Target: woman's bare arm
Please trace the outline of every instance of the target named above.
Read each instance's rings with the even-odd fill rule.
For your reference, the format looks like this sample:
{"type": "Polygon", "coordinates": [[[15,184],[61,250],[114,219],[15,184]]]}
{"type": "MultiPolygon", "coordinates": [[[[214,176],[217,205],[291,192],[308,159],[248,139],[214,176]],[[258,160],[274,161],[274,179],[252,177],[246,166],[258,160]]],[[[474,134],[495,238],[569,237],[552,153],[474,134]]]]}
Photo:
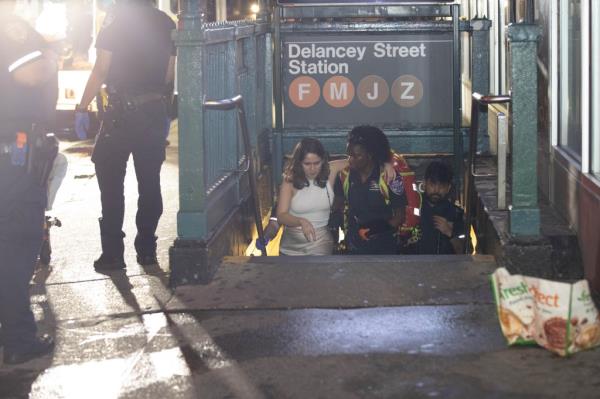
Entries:
{"type": "Polygon", "coordinates": [[[349,165],[348,163],[348,159],[346,158],[347,159],[342,159],[330,161],[329,164],[330,172],[328,178],[329,183],[333,188],[333,185],[335,181],[336,176],[345,168],[349,165]]]}
{"type": "Polygon", "coordinates": [[[301,227],[301,228],[308,242],[316,240],[316,234],[313,226],[308,220],[303,218],[294,216],[289,213],[289,210],[294,192],[293,191],[294,189],[292,183],[284,180],[280,188],[277,209],[277,215],[278,223],[290,227],[301,227]]]}

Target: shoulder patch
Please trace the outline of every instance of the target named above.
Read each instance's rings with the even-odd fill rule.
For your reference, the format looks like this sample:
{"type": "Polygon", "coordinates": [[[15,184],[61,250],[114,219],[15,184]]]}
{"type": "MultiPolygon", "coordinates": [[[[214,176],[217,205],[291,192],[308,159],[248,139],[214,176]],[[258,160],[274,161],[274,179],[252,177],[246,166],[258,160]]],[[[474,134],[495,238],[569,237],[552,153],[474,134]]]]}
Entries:
{"type": "Polygon", "coordinates": [[[392,192],[398,195],[402,195],[405,191],[403,182],[401,176],[397,175],[391,183],[389,183],[389,187],[392,192]]]}
{"type": "Polygon", "coordinates": [[[11,21],[2,28],[5,35],[11,40],[18,44],[22,44],[25,43],[28,37],[28,27],[25,22],[21,21],[11,21]]]}

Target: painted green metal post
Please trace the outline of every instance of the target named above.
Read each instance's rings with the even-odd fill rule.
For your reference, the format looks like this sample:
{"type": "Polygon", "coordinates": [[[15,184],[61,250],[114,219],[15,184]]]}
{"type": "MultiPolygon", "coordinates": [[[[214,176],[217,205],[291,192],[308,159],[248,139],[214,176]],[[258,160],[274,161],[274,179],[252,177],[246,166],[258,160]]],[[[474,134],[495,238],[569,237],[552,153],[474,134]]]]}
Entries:
{"type": "Polygon", "coordinates": [[[237,131],[237,121],[233,113],[217,115],[212,111],[204,111],[205,96],[230,97],[244,90],[253,111],[252,121],[256,119],[255,103],[261,100],[257,94],[256,83],[248,79],[256,79],[256,25],[248,22],[229,22],[205,24],[203,18],[207,0],[180,0],[179,27],[174,37],[178,50],[179,140],[180,201],[177,219],[177,238],[169,250],[170,285],[208,283],[213,277],[224,255],[242,255],[252,238],[246,222],[251,216],[247,193],[247,183],[238,187],[236,183],[247,182],[246,175],[237,174],[237,162],[241,155],[236,150],[238,142],[237,131]],[[244,61],[235,58],[247,54],[244,61]],[[224,155],[223,148],[230,154],[224,155]]]}
{"type": "Polygon", "coordinates": [[[267,0],[258,0],[259,9],[259,13],[257,15],[257,21],[260,22],[268,22],[269,15],[268,11],[269,5],[269,1],[267,0]]]}
{"type": "Polygon", "coordinates": [[[178,86],[178,129],[179,151],[179,210],[177,216],[177,238],[169,250],[170,282],[172,286],[210,280],[213,272],[208,261],[208,251],[205,243],[207,220],[205,209],[207,200],[206,196],[204,167],[203,106],[204,87],[202,78],[204,45],[203,14],[205,0],[179,0],[178,29],[174,36],[178,58],[177,66],[178,86]]]}
{"type": "Polygon", "coordinates": [[[274,176],[276,176],[275,183],[277,185],[281,183],[281,172],[283,168],[283,132],[283,102],[281,85],[282,80],[281,39],[281,11],[280,7],[275,5],[272,10],[272,19],[271,23],[272,29],[273,48],[272,77],[273,100],[274,104],[274,125],[272,153],[272,167],[274,172],[274,176]]]}
{"type": "Polygon", "coordinates": [[[204,238],[206,234],[206,223],[205,210],[206,196],[204,170],[203,114],[202,109],[204,91],[202,75],[203,55],[204,48],[203,13],[205,6],[205,0],[184,0],[180,2],[179,28],[175,37],[175,42],[178,49],[178,62],[177,67],[178,81],[186,84],[178,84],[178,116],[179,138],[179,188],[180,206],[177,218],[178,239],[189,239],[196,240],[204,238]]]}
{"type": "MultiPolygon", "coordinates": [[[[491,27],[491,20],[483,18],[477,18],[470,21],[472,33],[472,52],[471,56],[472,76],[472,92],[476,92],[482,94],[488,94],[490,89],[489,40],[489,31],[491,27]]],[[[489,151],[489,137],[487,129],[487,108],[483,108],[479,116],[479,122],[477,151],[482,152],[489,151]]]]}
{"type": "Polygon", "coordinates": [[[453,142],[454,160],[454,186],[459,193],[462,192],[463,183],[462,179],[463,173],[464,154],[463,133],[461,129],[462,113],[462,103],[461,92],[462,88],[461,73],[461,50],[460,27],[460,4],[454,4],[451,6],[453,35],[452,69],[453,97],[453,134],[454,138],[453,142]]]}
{"type": "Polygon", "coordinates": [[[539,236],[540,220],[540,213],[538,204],[537,157],[538,147],[537,98],[537,65],[536,61],[537,47],[537,41],[541,33],[538,25],[526,24],[511,24],[508,28],[507,36],[509,43],[512,105],[510,109],[512,120],[512,208],[510,212],[510,233],[514,236],[539,236]]]}

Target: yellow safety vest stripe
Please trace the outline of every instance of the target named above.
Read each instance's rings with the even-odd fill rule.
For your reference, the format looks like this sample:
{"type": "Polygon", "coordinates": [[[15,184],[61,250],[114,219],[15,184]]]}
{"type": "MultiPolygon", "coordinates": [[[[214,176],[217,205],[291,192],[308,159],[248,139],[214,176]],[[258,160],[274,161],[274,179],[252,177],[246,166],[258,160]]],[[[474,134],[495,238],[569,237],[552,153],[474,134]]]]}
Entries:
{"type": "MultiPolygon", "coordinates": [[[[379,188],[381,193],[384,198],[385,204],[389,205],[390,201],[389,188],[385,180],[385,173],[381,171],[379,179],[379,188]]],[[[349,177],[349,173],[348,169],[344,169],[340,174],[341,179],[342,179],[344,195],[347,200],[348,197],[349,187],[350,185],[348,175],[349,177]]]]}

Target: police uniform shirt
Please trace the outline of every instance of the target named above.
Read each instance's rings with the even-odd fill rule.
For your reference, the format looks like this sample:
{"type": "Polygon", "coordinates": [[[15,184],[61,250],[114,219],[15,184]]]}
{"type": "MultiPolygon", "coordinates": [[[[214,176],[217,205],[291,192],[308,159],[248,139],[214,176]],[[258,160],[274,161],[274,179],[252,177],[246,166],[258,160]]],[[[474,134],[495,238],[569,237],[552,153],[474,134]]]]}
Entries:
{"type": "Polygon", "coordinates": [[[465,226],[463,218],[464,210],[447,200],[441,200],[437,205],[431,205],[425,198],[421,208],[420,223],[422,232],[422,236],[417,245],[417,250],[419,254],[455,254],[454,249],[450,241],[452,239],[445,235],[435,228],[433,221],[433,216],[438,215],[453,223],[452,237],[458,237],[465,234],[465,226]]]}
{"type": "MultiPolygon", "coordinates": [[[[351,170],[348,176],[349,181],[348,196],[348,236],[349,244],[358,247],[363,247],[365,253],[394,253],[395,247],[392,231],[380,234],[377,236],[387,236],[388,239],[381,249],[377,242],[379,237],[373,237],[367,241],[360,239],[357,233],[360,225],[378,220],[390,220],[393,216],[393,209],[403,209],[408,204],[400,176],[389,185],[389,204],[387,204],[379,186],[380,172],[379,167],[375,167],[367,180],[363,183],[358,173],[351,170]]],[[[338,175],[335,182],[334,191],[336,196],[344,197],[343,183],[338,175]]]]}
{"type": "Polygon", "coordinates": [[[57,77],[35,87],[24,86],[15,82],[9,71],[9,67],[26,56],[45,49],[47,44],[43,37],[38,33],[23,20],[13,15],[0,17],[0,88],[1,92],[0,99],[0,131],[5,136],[9,135],[13,137],[16,130],[30,130],[32,122],[47,125],[52,125],[58,93],[58,82],[57,77]]]}
{"type": "Polygon", "coordinates": [[[137,5],[116,6],[112,13],[107,15],[103,28],[99,34],[96,43],[96,48],[112,52],[111,64],[106,81],[107,85],[122,93],[132,94],[153,93],[164,93],[166,84],[165,77],[170,57],[176,55],[176,49],[171,38],[171,33],[175,28],[175,24],[167,14],[151,6],[137,5]]]}

